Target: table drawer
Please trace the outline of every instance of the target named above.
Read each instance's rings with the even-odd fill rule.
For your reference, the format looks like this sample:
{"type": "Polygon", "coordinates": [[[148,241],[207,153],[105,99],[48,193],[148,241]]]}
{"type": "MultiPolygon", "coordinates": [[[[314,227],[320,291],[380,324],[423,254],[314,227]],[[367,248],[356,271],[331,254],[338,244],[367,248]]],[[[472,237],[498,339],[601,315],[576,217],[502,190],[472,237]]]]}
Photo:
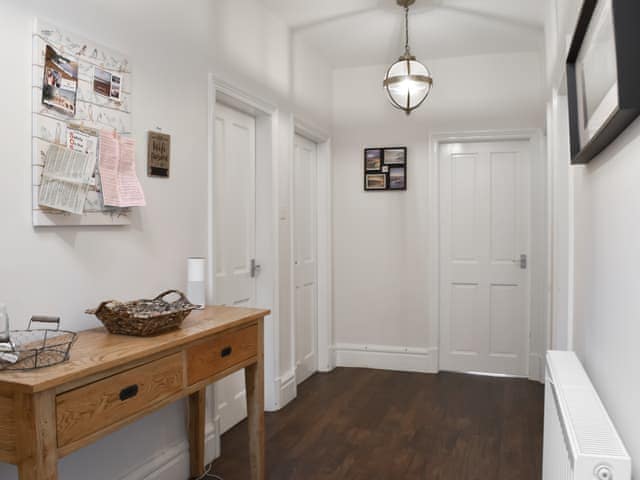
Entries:
{"type": "Polygon", "coordinates": [[[184,388],[183,369],[183,358],[181,352],[141,366],[59,395],[56,397],[57,435],[58,448],[100,431],[122,420],[132,417],[179,392],[184,388]]]}
{"type": "Polygon", "coordinates": [[[241,362],[249,359],[257,355],[258,347],[258,325],[254,325],[231,332],[217,335],[187,349],[187,368],[188,384],[191,385],[211,377],[241,362]]]}

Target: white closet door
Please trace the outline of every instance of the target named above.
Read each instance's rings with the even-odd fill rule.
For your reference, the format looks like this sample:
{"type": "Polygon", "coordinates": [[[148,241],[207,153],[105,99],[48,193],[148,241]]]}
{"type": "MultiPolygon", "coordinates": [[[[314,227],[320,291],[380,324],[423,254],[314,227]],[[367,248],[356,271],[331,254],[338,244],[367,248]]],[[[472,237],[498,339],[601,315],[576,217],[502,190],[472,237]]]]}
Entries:
{"type": "Polygon", "coordinates": [[[442,146],[440,157],[440,198],[441,250],[440,311],[441,323],[440,346],[440,369],[449,371],[476,372],[525,376],[527,372],[529,309],[529,266],[521,265],[521,255],[527,255],[529,250],[530,186],[530,146],[528,142],[505,142],[459,143],[442,146]]]}
{"type": "MultiPolygon", "coordinates": [[[[216,111],[214,178],[215,183],[214,200],[215,222],[214,226],[215,276],[215,301],[219,304],[238,306],[254,306],[256,291],[255,279],[252,274],[251,263],[255,256],[255,231],[256,219],[255,186],[255,118],[217,103],[216,111]]],[[[217,383],[215,388],[216,414],[220,418],[221,434],[246,417],[245,389],[243,372],[239,372],[217,383]]]]}
{"type": "Polygon", "coordinates": [[[297,383],[301,383],[317,370],[317,252],[316,240],[317,218],[316,194],[317,176],[317,144],[296,135],[294,149],[294,294],[296,370],[297,383]]]}

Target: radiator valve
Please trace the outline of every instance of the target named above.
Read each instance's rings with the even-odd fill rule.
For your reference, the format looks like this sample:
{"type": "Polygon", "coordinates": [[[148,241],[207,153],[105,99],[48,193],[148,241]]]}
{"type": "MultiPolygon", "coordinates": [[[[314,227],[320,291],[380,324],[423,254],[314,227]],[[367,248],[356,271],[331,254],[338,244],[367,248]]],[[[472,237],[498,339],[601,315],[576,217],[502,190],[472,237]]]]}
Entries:
{"type": "Polygon", "coordinates": [[[611,469],[608,465],[601,465],[595,468],[595,475],[598,480],[613,480],[613,473],[611,469]]]}

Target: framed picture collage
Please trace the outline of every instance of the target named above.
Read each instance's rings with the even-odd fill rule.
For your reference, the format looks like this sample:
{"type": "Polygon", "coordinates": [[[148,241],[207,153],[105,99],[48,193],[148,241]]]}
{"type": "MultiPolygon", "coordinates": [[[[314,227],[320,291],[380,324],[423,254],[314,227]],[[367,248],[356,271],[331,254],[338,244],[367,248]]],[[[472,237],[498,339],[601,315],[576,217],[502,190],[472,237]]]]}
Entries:
{"type": "Polygon", "coordinates": [[[366,148],[364,151],[364,187],[365,191],[381,191],[394,190],[403,191],[407,189],[407,147],[393,147],[391,148],[366,148]]]}

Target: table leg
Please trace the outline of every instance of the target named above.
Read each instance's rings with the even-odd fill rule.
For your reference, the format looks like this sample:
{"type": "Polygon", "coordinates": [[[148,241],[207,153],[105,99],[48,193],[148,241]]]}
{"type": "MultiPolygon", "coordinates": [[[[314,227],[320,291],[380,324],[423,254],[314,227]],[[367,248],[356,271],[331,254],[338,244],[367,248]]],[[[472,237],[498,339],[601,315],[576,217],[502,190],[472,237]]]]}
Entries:
{"type": "Polygon", "coordinates": [[[188,409],[188,424],[190,451],[190,471],[192,477],[201,477],[205,471],[205,432],[206,388],[200,389],[189,396],[188,409]]]}
{"type": "Polygon", "coordinates": [[[16,446],[19,457],[18,462],[18,472],[20,480],[57,480],[57,451],[55,391],[47,391],[33,394],[16,394],[14,398],[16,415],[16,446]]]}
{"type": "Polygon", "coordinates": [[[263,331],[262,322],[260,322],[259,330],[258,353],[258,362],[245,369],[245,377],[247,400],[248,426],[249,434],[249,449],[251,472],[251,480],[265,480],[265,437],[264,414],[264,376],[263,353],[262,347],[263,343],[263,331]]]}

